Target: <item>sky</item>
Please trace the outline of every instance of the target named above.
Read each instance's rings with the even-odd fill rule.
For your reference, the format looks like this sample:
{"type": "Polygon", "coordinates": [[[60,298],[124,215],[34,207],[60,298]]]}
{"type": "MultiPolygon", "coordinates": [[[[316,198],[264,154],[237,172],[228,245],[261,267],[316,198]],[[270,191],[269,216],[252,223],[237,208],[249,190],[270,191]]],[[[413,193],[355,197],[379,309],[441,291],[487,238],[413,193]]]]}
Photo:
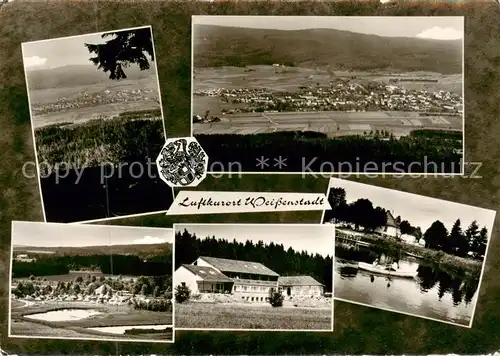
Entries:
{"type": "Polygon", "coordinates": [[[369,199],[375,205],[391,211],[395,219],[399,214],[403,220],[408,220],[412,226],[420,226],[422,233],[426,231],[434,221],[439,220],[444,224],[449,232],[457,219],[461,220],[462,229],[465,229],[473,220],[477,220],[479,227],[486,226],[489,233],[491,233],[495,216],[495,211],[448,201],[400,191],[396,190],[378,187],[372,185],[359,183],[337,178],[331,178],[330,183],[330,188],[335,187],[343,187],[346,191],[346,199],[348,204],[361,198],[369,199]]]}
{"type": "Polygon", "coordinates": [[[170,228],[153,228],[104,225],[67,224],[32,222],[21,222],[15,221],[13,225],[12,239],[13,245],[20,245],[42,247],[72,247],[122,245],[133,244],[144,244],[173,242],[173,230],[170,228]]]}
{"type": "Polygon", "coordinates": [[[311,254],[319,254],[323,256],[332,256],[334,252],[334,232],[331,226],[325,225],[272,224],[192,224],[175,224],[175,231],[184,231],[184,229],[202,239],[208,236],[214,236],[218,239],[226,239],[231,242],[235,239],[239,242],[245,243],[248,239],[256,243],[261,240],[266,244],[273,242],[276,244],[282,244],[286,250],[290,247],[297,251],[305,251],[311,254]]]}
{"type": "Polygon", "coordinates": [[[200,24],[267,29],[294,30],[317,28],[324,28],[393,37],[415,37],[446,40],[463,39],[463,17],[440,17],[436,16],[424,17],[411,16],[383,17],[378,16],[374,17],[318,16],[205,16],[193,16],[193,24],[200,24]]]}
{"type": "Polygon", "coordinates": [[[104,32],[99,33],[87,34],[75,36],[44,40],[40,41],[28,42],[22,44],[23,60],[26,70],[50,69],[70,65],[93,65],[89,59],[95,55],[90,55],[84,43],[95,44],[103,44],[112,37],[100,38],[104,32]]]}

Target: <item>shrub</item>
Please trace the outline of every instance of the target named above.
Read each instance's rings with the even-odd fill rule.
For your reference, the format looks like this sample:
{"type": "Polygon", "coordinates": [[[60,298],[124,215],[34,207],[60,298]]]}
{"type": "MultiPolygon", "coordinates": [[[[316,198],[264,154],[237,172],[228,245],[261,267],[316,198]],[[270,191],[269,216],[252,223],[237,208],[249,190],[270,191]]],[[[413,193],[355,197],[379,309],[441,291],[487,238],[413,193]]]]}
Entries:
{"type": "Polygon", "coordinates": [[[282,307],[283,305],[284,296],[283,295],[280,290],[271,290],[269,294],[269,300],[268,300],[272,307],[282,307]]]}
{"type": "Polygon", "coordinates": [[[175,289],[175,298],[176,302],[181,303],[182,303],[190,299],[191,293],[189,287],[181,285],[178,285],[175,289]]]}

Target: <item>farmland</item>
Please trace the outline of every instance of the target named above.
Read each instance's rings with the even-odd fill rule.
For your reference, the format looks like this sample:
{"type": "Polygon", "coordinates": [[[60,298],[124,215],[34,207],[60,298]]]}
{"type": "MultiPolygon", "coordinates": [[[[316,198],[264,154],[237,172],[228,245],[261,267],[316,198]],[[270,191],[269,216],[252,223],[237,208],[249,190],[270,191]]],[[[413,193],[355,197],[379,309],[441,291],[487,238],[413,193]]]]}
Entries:
{"type": "Polygon", "coordinates": [[[229,303],[214,303],[186,302],[188,303],[176,304],[176,327],[181,328],[233,329],[266,329],[283,330],[287,329],[304,330],[323,330],[327,331],[332,329],[332,312],[331,308],[318,309],[319,308],[304,308],[290,307],[274,308],[269,305],[245,305],[229,303]]]}
{"type": "Polygon", "coordinates": [[[193,134],[248,134],[267,133],[281,131],[311,131],[323,133],[330,137],[336,137],[352,135],[366,135],[389,130],[395,137],[408,136],[414,129],[455,130],[460,132],[462,128],[462,118],[458,116],[442,116],[438,115],[424,116],[417,112],[335,112],[279,112],[239,114],[227,115],[220,122],[206,123],[193,123],[193,134]]]}
{"type": "Polygon", "coordinates": [[[369,172],[460,173],[463,150],[462,76],[458,74],[444,74],[428,72],[370,72],[274,66],[249,66],[241,67],[196,68],[194,73],[193,94],[193,116],[192,131],[207,152],[210,160],[209,165],[220,161],[225,166],[238,161],[242,171],[277,171],[271,162],[256,169],[258,157],[287,160],[278,170],[289,172],[303,172],[306,165],[314,172],[364,172],[366,164],[377,165],[369,172]],[[396,169],[391,165],[400,161],[405,167],[396,169]],[[350,169],[339,168],[342,163],[350,164],[350,169]],[[425,166],[425,161],[433,162],[431,168],[425,166]],[[307,164],[312,160],[316,161],[311,167],[307,164]]]}

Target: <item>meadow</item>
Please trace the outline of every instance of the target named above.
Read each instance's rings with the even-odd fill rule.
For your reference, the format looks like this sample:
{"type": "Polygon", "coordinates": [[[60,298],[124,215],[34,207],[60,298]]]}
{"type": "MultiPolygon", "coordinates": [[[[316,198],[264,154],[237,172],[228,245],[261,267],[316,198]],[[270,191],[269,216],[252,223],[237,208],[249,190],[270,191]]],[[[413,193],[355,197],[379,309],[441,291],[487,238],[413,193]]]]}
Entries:
{"type": "Polygon", "coordinates": [[[18,307],[13,306],[11,310],[11,334],[16,335],[24,335],[58,337],[94,338],[113,339],[139,339],[172,340],[172,329],[163,333],[146,331],[132,335],[120,336],[112,335],[88,329],[98,327],[154,325],[172,324],[172,312],[166,312],[159,313],[145,310],[135,310],[131,307],[127,305],[112,305],[96,304],[85,302],[69,302],[65,303],[57,302],[46,302],[40,305],[30,305],[26,307],[19,307],[19,301],[15,301],[18,307]],[[51,321],[31,320],[24,318],[25,315],[67,309],[88,309],[97,310],[103,314],[87,319],[55,322],[51,321]]]}
{"type": "Polygon", "coordinates": [[[323,330],[327,331],[332,329],[332,313],[331,308],[320,309],[316,308],[306,308],[288,307],[274,308],[269,305],[241,305],[230,303],[215,303],[187,302],[175,304],[175,325],[179,328],[231,329],[255,329],[294,330],[323,330]]]}
{"type": "MultiPolygon", "coordinates": [[[[389,84],[390,79],[399,78],[418,77],[437,80],[437,83],[424,83],[400,82],[406,89],[415,89],[424,88],[429,91],[436,91],[443,90],[462,94],[462,85],[463,77],[459,74],[445,74],[417,71],[413,72],[359,71],[333,70],[322,68],[315,69],[311,68],[260,66],[234,67],[221,67],[195,68],[193,75],[193,91],[221,88],[232,89],[243,88],[265,88],[272,92],[289,91],[294,91],[300,86],[329,86],[332,80],[341,78],[350,80],[354,83],[362,83],[368,80],[389,84]]],[[[200,97],[194,96],[193,103],[195,106],[200,97]]]]}

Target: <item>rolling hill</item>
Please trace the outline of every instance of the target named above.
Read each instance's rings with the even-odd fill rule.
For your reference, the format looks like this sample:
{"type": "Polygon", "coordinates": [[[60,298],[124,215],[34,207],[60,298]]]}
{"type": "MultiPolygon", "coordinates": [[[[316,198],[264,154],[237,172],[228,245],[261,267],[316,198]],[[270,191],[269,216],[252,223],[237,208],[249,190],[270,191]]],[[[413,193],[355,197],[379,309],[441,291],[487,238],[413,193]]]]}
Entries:
{"type": "Polygon", "coordinates": [[[14,253],[26,253],[32,255],[44,254],[57,255],[83,255],[106,254],[127,254],[144,256],[145,255],[150,256],[161,255],[167,253],[171,253],[172,249],[172,243],[164,243],[162,244],[140,244],[122,245],[100,246],[68,247],[50,247],[28,246],[14,246],[13,249],[14,253]]]}
{"type": "Polygon", "coordinates": [[[445,41],[397,37],[384,37],[331,29],[277,30],[242,28],[207,25],[196,25],[193,31],[194,68],[257,65],[269,65],[276,63],[300,67],[326,67],[339,70],[381,70],[404,71],[428,71],[446,74],[462,73],[462,40],[445,41]]]}
{"type": "Polygon", "coordinates": [[[155,63],[153,62],[150,69],[141,71],[136,64],[124,69],[128,79],[117,81],[110,80],[108,74],[92,65],[71,65],[49,69],[33,70],[27,72],[27,79],[30,90],[49,89],[56,88],[82,86],[87,86],[101,84],[106,84],[119,83],[149,78],[156,78],[156,73],[154,68],[155,63]]]}

